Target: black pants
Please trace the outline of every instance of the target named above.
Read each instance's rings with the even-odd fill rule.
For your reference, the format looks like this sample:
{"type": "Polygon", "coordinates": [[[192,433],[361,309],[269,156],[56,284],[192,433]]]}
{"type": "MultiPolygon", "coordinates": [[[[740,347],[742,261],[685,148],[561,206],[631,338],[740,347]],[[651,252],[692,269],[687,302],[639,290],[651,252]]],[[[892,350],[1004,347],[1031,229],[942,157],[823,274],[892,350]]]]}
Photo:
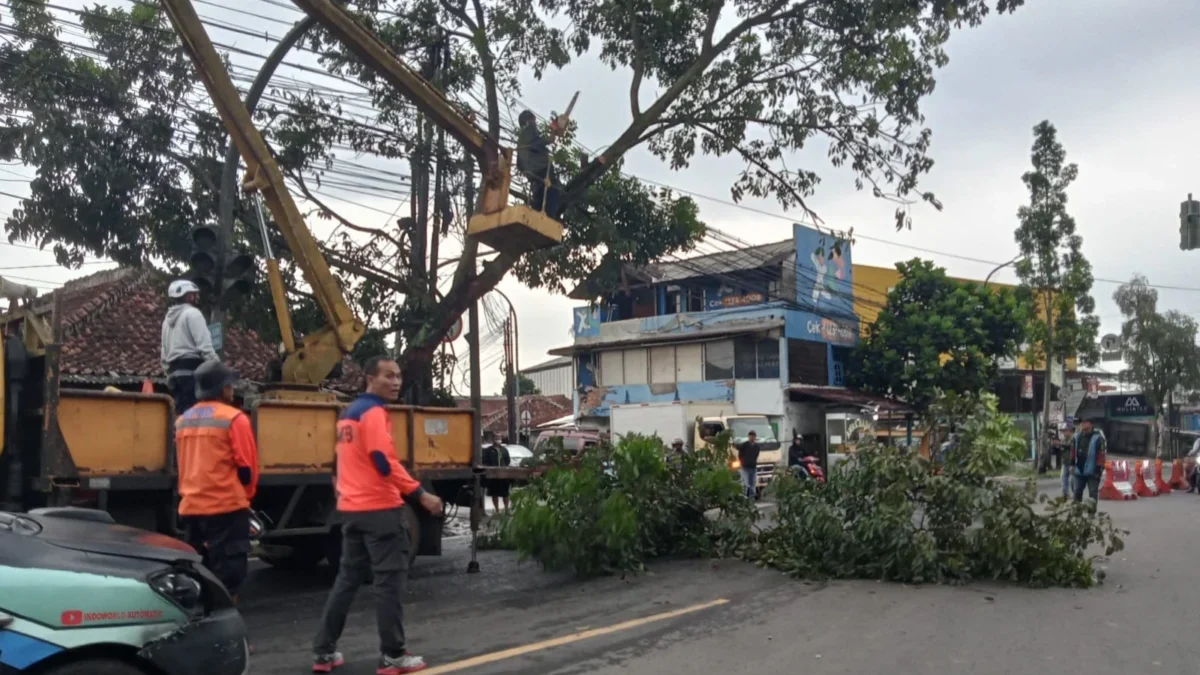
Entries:
{"type": "Polygon", "coordinates": [[[344,630],[347,617],[358,588],[371,580],[374,588],[377,626],[381,652],[396,658],[405,652],[405,636],[403,628],[403,611],[401,602],[407,579],[410,544],[401,509],[382,511],[342,513],[342,555],[336,580],[325,605],[318,631],[313,643],[314,654],[333,654],[344,630]]]}
{"type": "Polygon", "coordinates": [[[250,512],[246,509],[223,514],[198,516],[186,516],[182,518],[187,541],[203,558],[203,562],[226,587],[231,594],[235,595],[247,576],[249,555],[251,551],[250,532],[250,512]]]}
{"type": "Polygon", "coordinates": [[[204,363],[203,359],[192,359],[178,359],[168,364],[168,384],[171,395],[175,402],[175,412],[178,417],[197,403],[196,389],[194,375],[194,370],[204,363]]]}

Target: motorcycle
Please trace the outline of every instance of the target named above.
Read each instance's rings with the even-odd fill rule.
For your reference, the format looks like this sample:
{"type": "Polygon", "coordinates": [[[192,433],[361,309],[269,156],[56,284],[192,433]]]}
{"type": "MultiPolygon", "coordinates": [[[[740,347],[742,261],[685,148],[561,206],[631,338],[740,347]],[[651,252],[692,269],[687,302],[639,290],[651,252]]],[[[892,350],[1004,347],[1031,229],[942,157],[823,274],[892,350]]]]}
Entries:
{"type": "Polygon", "coordinates": [[[798,479],[810,479],[815,480],[820,483],[824,483],[826,478],[824,473],[817,458],[812,456],[806,456],[799,459],[798,463],[793,463],[789,468],[793,476],[798,479]]]}

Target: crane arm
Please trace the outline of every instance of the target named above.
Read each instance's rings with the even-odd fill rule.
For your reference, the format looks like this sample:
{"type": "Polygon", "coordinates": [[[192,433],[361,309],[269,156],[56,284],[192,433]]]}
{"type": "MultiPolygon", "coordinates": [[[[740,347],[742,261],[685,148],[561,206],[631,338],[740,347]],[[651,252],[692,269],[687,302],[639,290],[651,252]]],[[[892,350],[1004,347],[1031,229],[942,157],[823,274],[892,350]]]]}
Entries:
{"type": "Polygon", "coordinates": [[[292,0],[300,9],[313,18],[368,66],[381,75],[394,87],[402,92],[425,114],[436,124],[457,140],[481,161],[485,167],[490,167],[496,160],[499,149],[496,139],[491,138],[463,115],[446,95],[401,59],[374,33],[362,25],[340,4],[327,0],[292,0]]]}
{"type": "MultiPolygon", "coordinates": [[[[287,357],[284,364],[284,382],[292,384],[316,385],[324,381],[346,353],[350,352],[365,332],[365,325],[355,317],[312,234],[287,190],[283,175],[263,137],[257,129],[226,69],[189,0],[160,0],[196,69],[230,136],[247,167],[243,189],[260,192],[285,239],[297,266],[301,270],[326,321],[326,327],[308,336],[287,357]]],[[[291,343],[290,324],[283,287],[274,274],[272,280],[271,291],[286,344],[291,343]]]]}

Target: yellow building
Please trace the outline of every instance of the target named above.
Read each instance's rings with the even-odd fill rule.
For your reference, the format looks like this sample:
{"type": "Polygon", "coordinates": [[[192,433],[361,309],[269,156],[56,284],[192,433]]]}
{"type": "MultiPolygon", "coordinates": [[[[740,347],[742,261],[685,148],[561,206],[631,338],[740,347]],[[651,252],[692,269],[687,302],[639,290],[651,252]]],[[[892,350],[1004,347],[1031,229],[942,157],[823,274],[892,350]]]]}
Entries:
{"type": "MultiPolygon", "coordinates": [[[[854,263],[853,268],[853,282],[854,310],[860,321],[860,327],[864,335],[868,325],[874,322],[880,312],[886,304],[888,292],[898,283],[901,277],[895,267],[879,267],[854,263]]],[[[1032,369],[1026,359],[1022,357],[1017,360],[1017,368],[1022,370],[1041,369],[1041,364],[1036,364],[1032,369]]],[[[1076,370],[1077,365],[1075,357],[1066,361],[1065,370],[1076,370]]],[[[1011,284],[989,282],[989,287],[1006,288],[1016,288],[1011,284]]],[[[982,280],[967,279],[955,277],[949,277],[957,281],[967,283],[982,283],[982,280]]]]}

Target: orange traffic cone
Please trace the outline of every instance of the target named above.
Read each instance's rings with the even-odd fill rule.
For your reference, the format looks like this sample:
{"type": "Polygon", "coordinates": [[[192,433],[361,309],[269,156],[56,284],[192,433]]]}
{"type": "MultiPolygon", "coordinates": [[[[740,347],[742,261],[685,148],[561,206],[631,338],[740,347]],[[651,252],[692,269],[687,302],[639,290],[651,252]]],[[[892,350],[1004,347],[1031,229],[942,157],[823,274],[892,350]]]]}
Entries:
{"type": "Polygon", "coordinates": [[[153,384],[149,378],[145,378],[142,383],[141,392],[144,394],[154,394],[154,388],[153,384]]]}
{"type": "Polygon", "coordinates": [[[1172,463],[1171,479],[1168,483],[1170,487],[1176,490],[1185,490],[1190,487],[1187,479],[1184,475],[1183,463],[1182,459],[1175,459],[1172,463]]]}
{"type": "Polygon", "coordinates": [[[1156,459],[1154,466],[1154,483],[1155,487],[1160,494],[1165,495],[1170,494],[1172,490],[1169,484],[1163,479],[1162,470],[1162,459],[1156,459]]]}
{"type": "Polygon", "coordinates": [[[1159,495],[1157,489],[1156,491],[1152,478],[1150,483],[1147,483],[1145,474],[1149,471],[1149,463],[1140,459],[1135,466],[1135,475],[1134,490],[1137,495],[1143,497],[1151,497],[1159,495]]]}

